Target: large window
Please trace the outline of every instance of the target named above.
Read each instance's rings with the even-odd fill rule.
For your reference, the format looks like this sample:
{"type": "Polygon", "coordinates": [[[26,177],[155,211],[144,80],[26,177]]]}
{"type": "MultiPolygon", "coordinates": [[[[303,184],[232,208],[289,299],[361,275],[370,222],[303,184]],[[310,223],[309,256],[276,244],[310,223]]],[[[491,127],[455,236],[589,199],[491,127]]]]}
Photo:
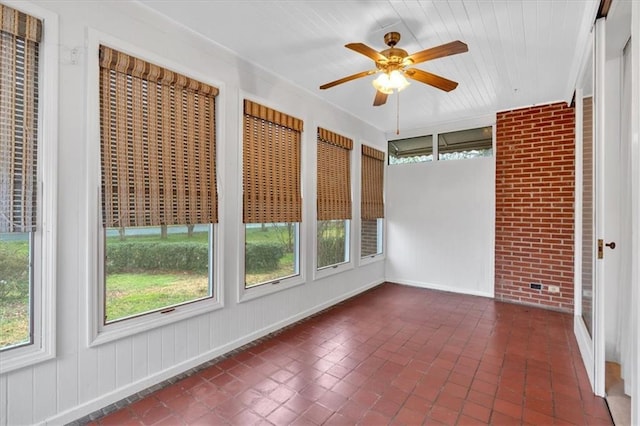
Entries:
{"type": "Polygon", "coordinates": [[[317,143],[317,268],[320,269],[344,263],[349,262],[350,232],[349,234],[352,205],[351,200],[350,157],[353,141],[348,138],[322,128],[318,128],[317,143]]]}
{"type": "Polygon", "coordinates": [[[383,245],[382,241],[383,233],[384,203],[383,191],[384,183],[384,165],[385,153],[365,145],[362,145],[361,170],[361,258],[372,257],[383,253],[383,245]]]}
{"type": "Polygon", "coordinates": [[[100,46],[100,90],[102,213],[104,253],[102,297],[103,325],[151,313],[169,313],[184,305],[213,297],[213,224],[217,222],[215,119],[215,98],[218,92],[216,88],[104,46],[100,46]]]}
{"type": "Polygon", "coordinates": [[[245,228],[244,272],[245,278],[245,289],[269,283],[275,284],[291,277],[299,275],[300,265],[299,225],[302,215],[302,204],[300,188],[301,146],[301,133],[303,129],[303,121],[252,101],[244,100],[243,165],[243,220],[245,228]]]}
{"type": "Polygon", "coordinates": [[[0,151],[0,353],[0,374],[54,356],[55,320],[52,295],[55,291],[55,151],[55,138],[56,120],[51,107],[56,101],[57,64],[52,53],[57,44],[57,22],[54,15],[35,6],[25,5],[29,13],[35,13],[46,20],[46,38],[51,47],[45,47],[45,21],[0,3],[0,151]]]}

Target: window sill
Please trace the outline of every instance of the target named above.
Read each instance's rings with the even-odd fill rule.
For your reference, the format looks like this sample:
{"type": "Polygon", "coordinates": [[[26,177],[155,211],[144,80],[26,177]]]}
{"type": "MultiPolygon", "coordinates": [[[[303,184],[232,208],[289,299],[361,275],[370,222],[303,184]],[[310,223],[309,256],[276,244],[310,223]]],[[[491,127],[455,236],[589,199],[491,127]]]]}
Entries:
{"type": "Polygon", "coordinates": [[[334,275],[342,273],[346,271],[354,269],[354,263],[351,261],[346,262],[330,266],[324,267],[320,269],[316,269],[314,272],[314,280],[318,280],[334,275]]]}
{"type": "Polygon", "coordinates": [[[40,347],[36,347],[33,345],[28,345],[23,347],[11,349],[0,353],[0,374],[4,374],[12,371],[31,366],[35,364],[55,358],[55,354],[52,348],[40,347]]]}
{"type": "Polygon", "coordinates": [[[380,253],[378,254],[371,255],[364,257],[360,258],[359,265],[360,266],[362,266],[382,261],[386,258],[384,253],[380,253]]]}
{"type": "Polygon", "coordinates": [[[163,313],[160,311],[151,313],[114,323],[101,326],[97,332],[90,339],[89,346],[94,347],[121,339],[160,327],[168,325],[190,318],[224,308],[224,303],[214,299],[207,299],[180,306],[176,306],[174,311],[163,313]]]}
{"type": "Polygon", "coordinates": [[[277,282],[269,283],[265,283],[248,289],[243,287],[240,288],[238,294],[238,303],[242,303],[295,287],[306,283],[304,278],[301,274],[293,277],[287,278],[277,282]]]}

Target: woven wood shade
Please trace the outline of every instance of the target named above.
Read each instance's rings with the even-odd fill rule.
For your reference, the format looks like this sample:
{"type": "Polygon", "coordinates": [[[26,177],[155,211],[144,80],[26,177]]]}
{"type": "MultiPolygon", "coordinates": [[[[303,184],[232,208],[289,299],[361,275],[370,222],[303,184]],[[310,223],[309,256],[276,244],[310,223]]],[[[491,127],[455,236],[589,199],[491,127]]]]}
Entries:
{"type": "Polygon", "coordinates": [[[318,128],[317,141],[317,220],[339,220],[350,219],[352,209],[350,175],[350,154],[353,144],[353,140],[322,128],[318,128]]]}
{"type": "Polygon", "coordinates": [[[215,99],[218,89],[104,46],[100,46],[100,91],[103,224],[107,227],[148,226],[183,224],[204,224],[217,222],[215,118],[215,99]]]}
{"type": "Polygon", "coordinates": [[[38,83],[39,43],[42,33],[42,21],[4,5],[0,5],[0,201],[0,233],[15,232],[34,232],[37,227],[37,173],[38,83]]]}
{"type": "Polygon", "coordinates": [[[384,175],[384,163],[385,153],[365,145],[362,145],[361,192],[361,220],[371,220],[384,217],[384,202],[383,197],[384,175]]]}
{"type": "Polygon", "coordinates": [[[249,223],[302,222],[302,202],[300,192],[300,149],[303,124],[301,120],[245,99],[244,105],[243,182],[243,222],[249,223]]]}

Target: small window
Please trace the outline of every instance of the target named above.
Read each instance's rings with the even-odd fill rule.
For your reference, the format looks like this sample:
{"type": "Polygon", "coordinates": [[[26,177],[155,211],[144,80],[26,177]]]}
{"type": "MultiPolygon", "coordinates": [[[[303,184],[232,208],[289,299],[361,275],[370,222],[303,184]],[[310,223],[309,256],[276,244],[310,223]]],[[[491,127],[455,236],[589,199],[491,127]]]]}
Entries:
{"type": "Polygon", "coordinates": [[[493,156],[493,133],[491,125],[486,127],[478,128],[445,133],[438,135],[438,154],[439,160],[452,160],[482,157],[489,157],[493,156]]]}
{"type": "Polygon", "coordinates": [[[388,165],[427,162],[433,161],[433,139],[432,135],[426,135],[417,137],[394,140],[388,142],[388,165]]]}

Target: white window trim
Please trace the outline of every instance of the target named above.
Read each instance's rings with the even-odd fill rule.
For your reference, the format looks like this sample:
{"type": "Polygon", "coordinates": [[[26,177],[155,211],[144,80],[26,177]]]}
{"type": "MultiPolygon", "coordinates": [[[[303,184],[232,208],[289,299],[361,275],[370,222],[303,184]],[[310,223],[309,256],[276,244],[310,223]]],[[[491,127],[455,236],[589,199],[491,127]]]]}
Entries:
{"type": "MultiPolygon", "coordinates": [[[[304,186],[306,165],[305,145],[304,140],[309,131],[303,131],[301,139],[301,163],[300,167],[301,179],[301,196],[303,201],[302,220],[298,224],[298,237],[296,244],[298,251],[298,274],[294,276],[283,278],[279,280],[265,283],[249,288],[245,288],[245,224],[240,216],[237,230],[238,252],[238,284],[237,303],[242,303],[305,284],[306,280],[306,256],[306,243],[304,196],[303,190],[304,186]]],[[[243,157],[244,135],[244,100],[246,99],[285,113],[289,109],[276,105],[272,102],[239,89],[238,94],[238,130],[239,134],[237,176],[238,211],[243,213],[243,157]]]]}
{"type": "MultiPolygon", "coordinates": [[[[104,248],[103,241],[104,229],[101,222],[100,171],[100,122],[99,99],[99,45],[104,44],[130,54],[134,56],[220,88],[220,93],[217,97],[216,105],[224,105],[224,84],[200,73],[195,72],[181,64],[138,47],[105,33],[89,28],[87,38],[87,137],[87,186],[88,201],[87,212],[87,294],[86,306],[87,328],[87,345],[93,347],[220,309],[224,308],[223,279],[223,266],[224,258],[221,244],[224,240],[222,219],[219,214],[219,223],[213,225],[213,270],[209,272],[212,283],[213,297],[177,306],[169,313],[163,314],[158,311],[105,325],[102,301],[104,284],[103,266],[104,248]]],[[[224,174],[224,161],[218,161],[224,157],[224,144],[217,143],[216,148],[217,154],[218,211],[222,212],[221,178],[224,174]]],[[[224,140],[224,108],[216,107],[216,142],[224,140]]]]}
{"type": "Polygon", "coordinates": [[[0,354],[0,374],[29,366],[55,357],[56,327],[56,273],[57,167],[58,121],[58,41],[59,31],[57,15],[30,2],[20,1],[4,1],[6,5],[41,19],[43,23],[43,39],[40,45],[39,99],[40,109],[38,128],[38,212],[40,230],[35,233],[32,246],[34,263],[33,276],[33,314],[31,319],[33,326],[33,343],[4,351],[0,354]]]}

